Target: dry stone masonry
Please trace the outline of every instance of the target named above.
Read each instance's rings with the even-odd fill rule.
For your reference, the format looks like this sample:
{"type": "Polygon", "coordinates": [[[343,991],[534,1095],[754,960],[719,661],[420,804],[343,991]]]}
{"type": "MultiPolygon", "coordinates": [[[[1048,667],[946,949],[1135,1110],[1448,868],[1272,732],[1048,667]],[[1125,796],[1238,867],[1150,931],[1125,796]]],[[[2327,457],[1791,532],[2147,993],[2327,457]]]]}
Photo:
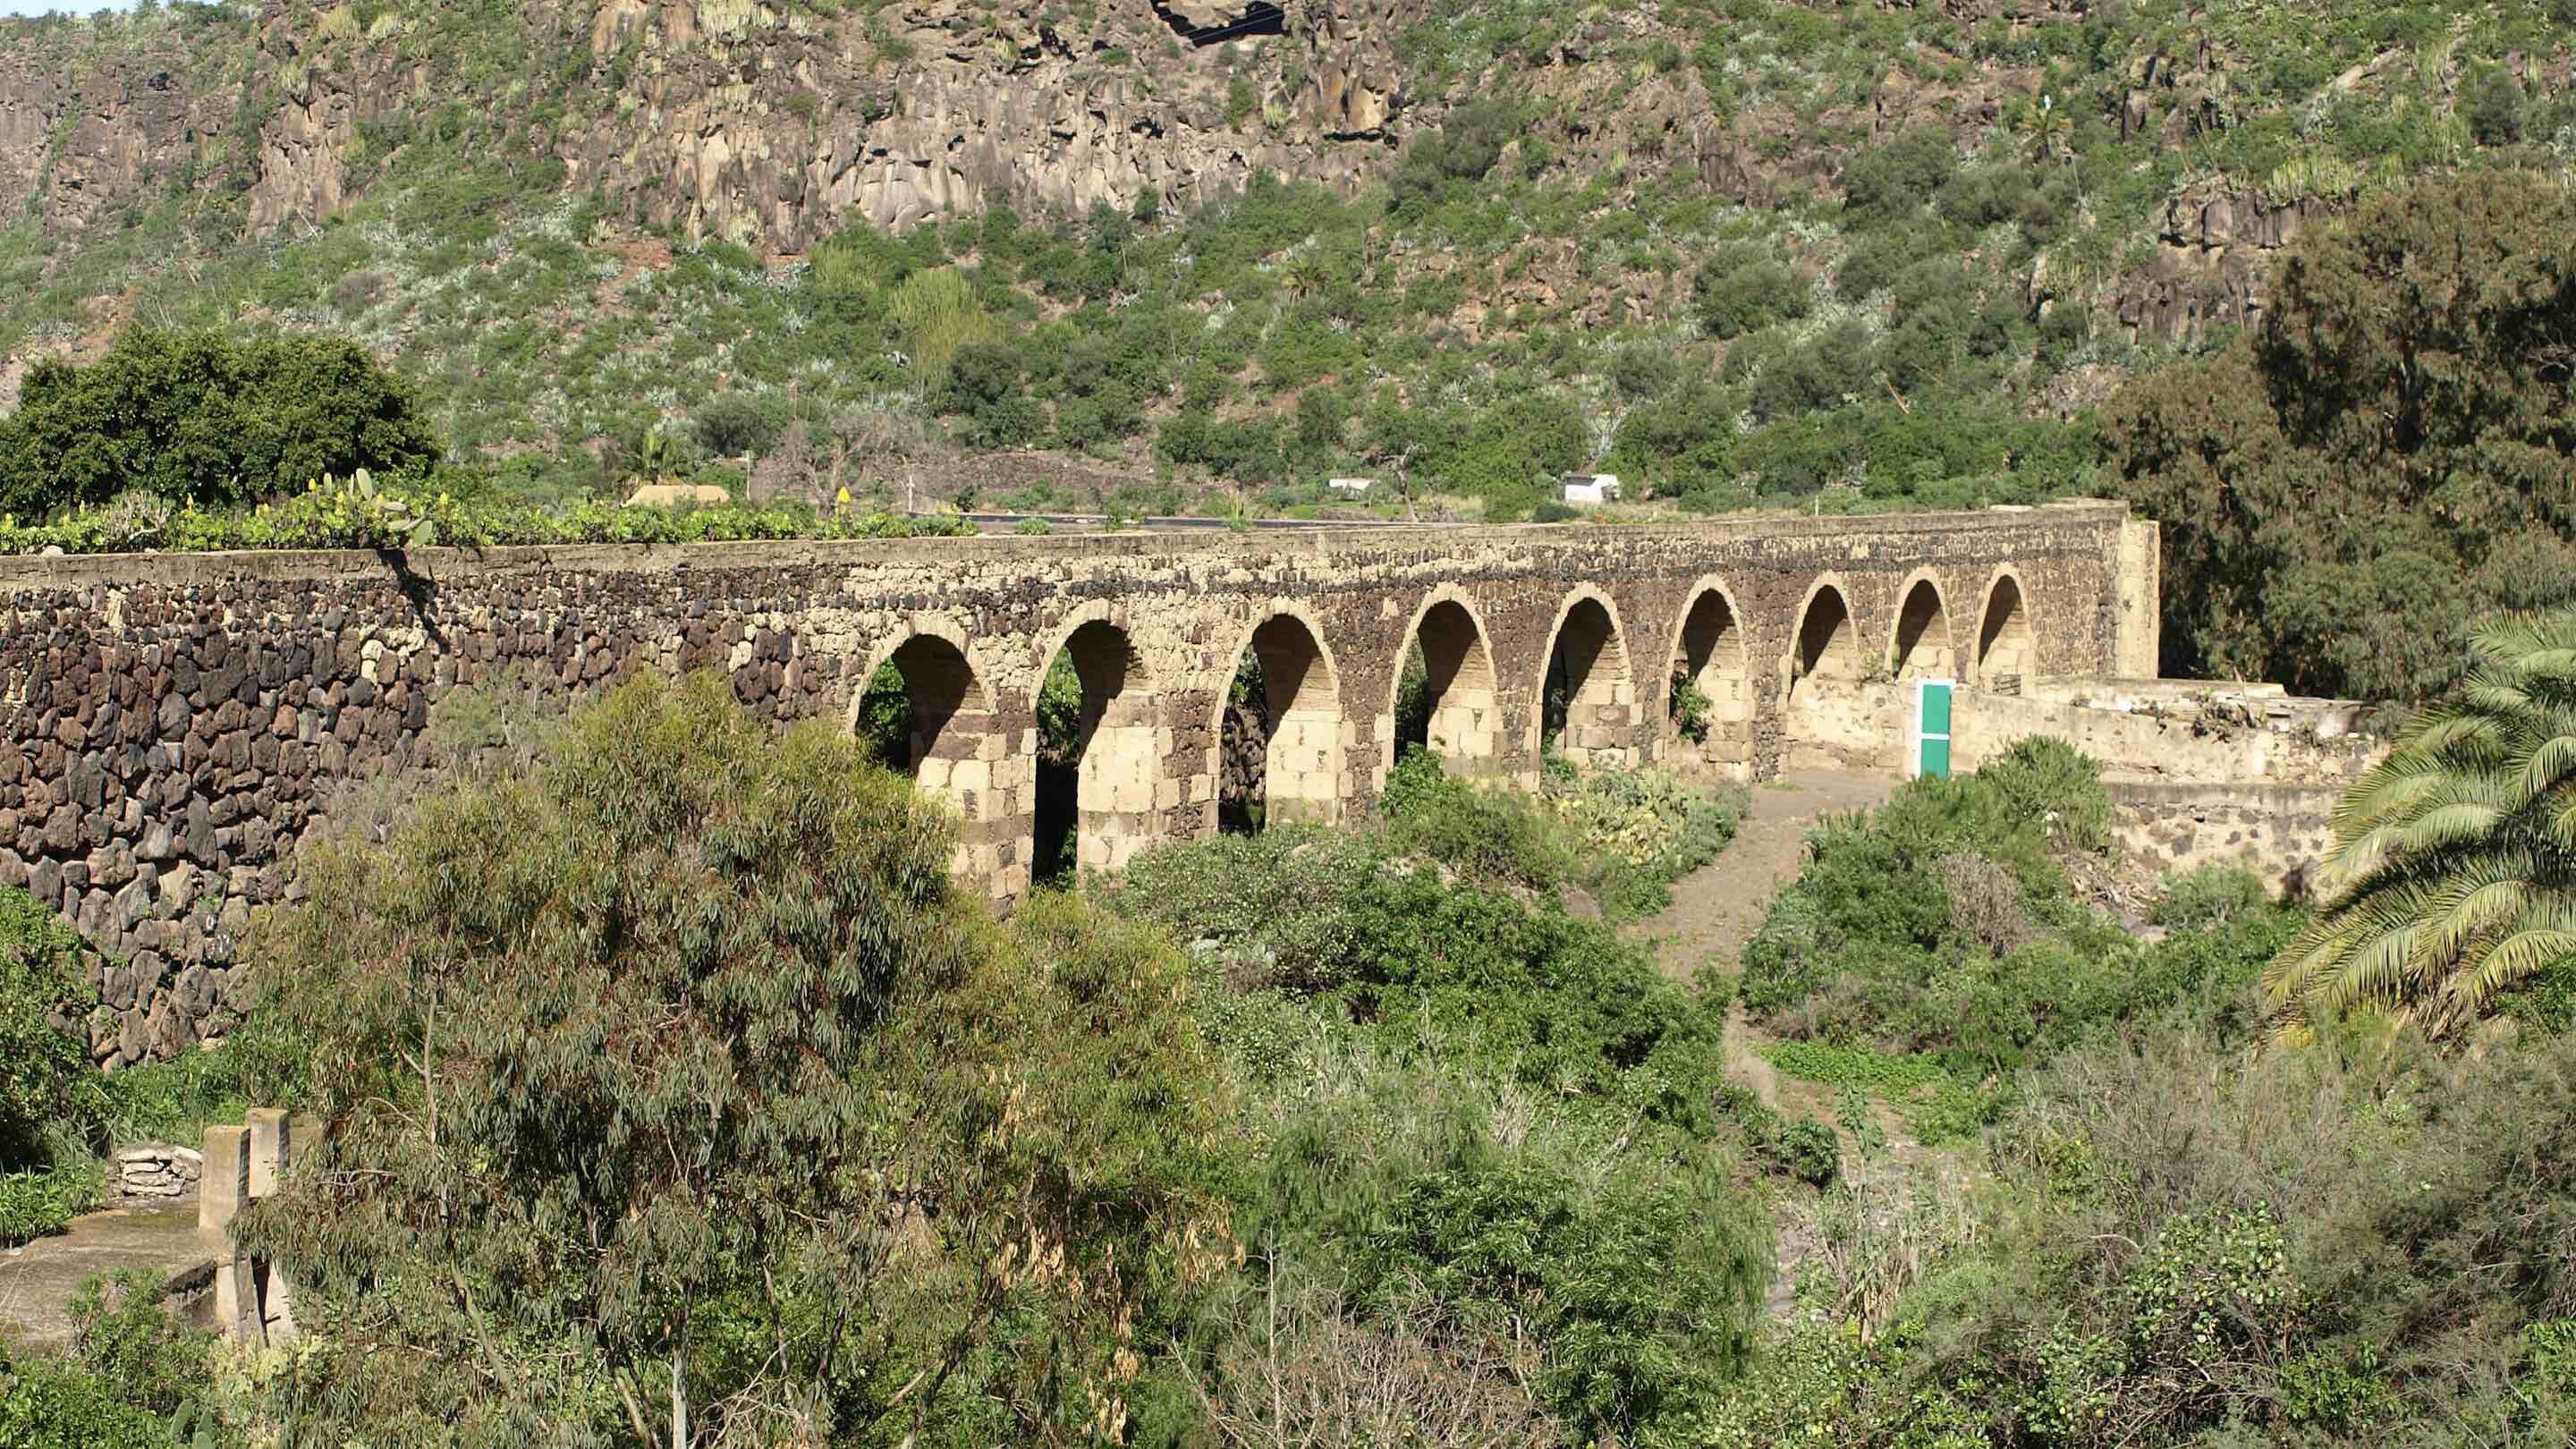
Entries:
{"type": "Polygon", "coordinates": [[[1580,761],[1642,761],[1743,778],[1765,775],[1839,727],[1856,692],[1928,670],[2017,689],[2044,675],[2152,676],[2157,649],[2157,530],[2113,503],[2073,502],[2028,509],[1846,520],[1760,518],[1653,527],[1542,527],[493,549],[0,559],[0,884],[25,886],[73,922],[97,951],[93,1053],[107,1065],[169,1055],[230,1028],[244,996],[240,943],[257,909],[288,897],[291,855],[345,791],[416,762],[435,701],[507,667],[579,691],[640,671],[723,670],[743,703],[772,717],[850,719],[866,680],[891,661],[909,686],[915,776],[962,817],[958,867],[1004,905],[1028,888],[1034,854],[1037,690],[1052,658],[1068,653],[1083,685],[1077,859],[1114,869],[1145,844],[1215,829],[1227,690],[1247,650],[1258,655],[1269,694],[1264,788],[1268,818],[1336,819],[1374,802],[1393,760],[1397,674],[1417,638],[1431,677],[1430,747],[1473,775],[1534,779],[1544,696],[1552,681],[1567,702],[1563,750],[1580,761]],[[1712,701],[1706,739],[1686,742],[1668,715],[1668,679],[1678,669],[1712,701]]]}
{"type": "Polygon", "coordinates": [[[163,1144],[128,1148],[115,1153],[115,1176],[109,1187],[114,1196],[127,1200],[174,1200],[195,1194],[202,1173],[203,1155],[196,1149],[163,1144]]]}

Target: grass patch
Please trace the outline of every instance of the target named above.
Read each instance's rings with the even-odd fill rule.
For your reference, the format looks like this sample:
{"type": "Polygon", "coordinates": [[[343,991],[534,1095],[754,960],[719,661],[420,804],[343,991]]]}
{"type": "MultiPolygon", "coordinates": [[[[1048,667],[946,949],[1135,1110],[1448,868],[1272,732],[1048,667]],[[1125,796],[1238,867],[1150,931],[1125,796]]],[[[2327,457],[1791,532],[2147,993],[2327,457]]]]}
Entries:
{"type": "Polygon", "coordinates": [[[1787,1041],[1760,1047],[1760,1054],[1778,1070],[1796,1078],[1845,1091],[1861,1091],[1885,1099],[1926,1145],[1969,1137],[1996,1120],[2011,1098],[2008,1090],[1965,1083],[1927,1054],[1895,1053],[1814,1041],[1787,1041]]]}

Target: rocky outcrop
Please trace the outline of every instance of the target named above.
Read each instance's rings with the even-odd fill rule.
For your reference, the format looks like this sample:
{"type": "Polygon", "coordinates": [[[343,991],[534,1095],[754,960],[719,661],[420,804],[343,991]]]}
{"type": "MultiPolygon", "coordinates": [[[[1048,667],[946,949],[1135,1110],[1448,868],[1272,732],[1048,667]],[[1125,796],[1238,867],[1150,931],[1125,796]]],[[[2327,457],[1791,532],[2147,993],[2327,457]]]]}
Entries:
{"type": "Polygon", "coordinates": [[[243,195],[255,230],[335,215],[387,166],[364,126],[379,121],[395,146],[412,123],[462,102],[479,123],[564,164],[566,186],[622,205],[631,219],[792,254],[855,220],[898,229],[1007,204],[1036,215],[1208,200],[1263,171],[1348,187],[1385,163],[1413,109],[1390,39],[1428,8],[1425,0],[1335,0],[1215,47],[1192,47],[1173,33],[1183,22],[1142,0],[1123,0],[1086,28],[1032,0],[1002,7],[924,0],[834,18],[741,0],[558,0],[522,10],[518,78],[502,96],[475,94],[421,6],[395,6],[362,31],[347,8],[196,21],[202,44],[179,46],[171,29],[128,25],[129,45],[52,41],[0,60],[0,203],[34,202],[50,231],[76,234],[110,209],[177,186],[212,183],[243,195]]]}
{"type": "Polygon", "coordinates": [[[2311,198],[2274,199],[2257,192],[2194,188],[2168,201],[2155,260],[2148,272],[2121,277],[2113,309],[2121,324],[2134,334],[2177,343],[2199,343],[2210,325],[2249,326],[2261,318],[2274,253],[2292,244],[2314,213],[2330,210],[2332,204],[2311,198]]]}

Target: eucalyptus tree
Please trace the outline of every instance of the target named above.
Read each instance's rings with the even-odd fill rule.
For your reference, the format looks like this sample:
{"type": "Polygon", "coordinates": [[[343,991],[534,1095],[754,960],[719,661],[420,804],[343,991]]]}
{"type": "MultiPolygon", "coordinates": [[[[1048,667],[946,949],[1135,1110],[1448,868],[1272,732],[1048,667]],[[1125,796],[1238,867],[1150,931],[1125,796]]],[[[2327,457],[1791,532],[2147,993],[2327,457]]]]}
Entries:
{"type": "Polygon", "coordinates": [[[1168,939],[1062,900],[1037,903],[1006,929],[949,879],[953,826],[846,733],[816,722],[782,731],[738,708],[722,678],[631,682],[568,719],[541,768],[424,797],[384,843],[319,847],[300,868],[306,904],[272,922],[262,949],[266,1033],[295,1044],[288,1084],[325,1127],[283,1192],[244,1217],[246,1239],[286,1271],[312,1338],[281,1387],[278,1414],[333,1438],[375,1444],[1082,1443],[1123,1416],[1141,1334],[1233,1259],[1224,1214],[1203,1188],[1220,1082],[1183,1005],[1182,963],[1168,939]]]}

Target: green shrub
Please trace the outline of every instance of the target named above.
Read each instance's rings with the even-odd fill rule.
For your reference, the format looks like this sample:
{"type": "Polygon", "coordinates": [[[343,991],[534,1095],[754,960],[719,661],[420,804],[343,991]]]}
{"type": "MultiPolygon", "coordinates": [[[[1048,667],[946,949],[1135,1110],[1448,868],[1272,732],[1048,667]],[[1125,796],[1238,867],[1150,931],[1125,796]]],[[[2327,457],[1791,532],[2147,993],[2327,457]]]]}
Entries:
{"type": "Polygon", "coordinates": [[[124,1398],[117,1386],[56,1361],[31,1356],[13,1358],[4,1343],[0,1343],[0,1443],[15,1449],[179,1449],[164,1418],[124,1398]]]}
{"type": "Polygon", "coordinates": [[[1446,773],[1438,757],[1425,750],[1409,751],[1390,773],[1380,805],[1387,819],[1386,839],[1393,848],[1453,867],[1480,881],[1514,883],[1550,891],[1571,874],[1576,866],[1545,815],[1526,798],[1501,788],[1481,787],[1446,773]]]}
{"type": "Polygon", "coordinates": [[[2108,849],[2109,801],[2084,758],[2053,739],[2026,740],[1973,775],[1908,782],[1884,808],[1864,817],[1830,819],[1811,834],[1812,859],[1776,901],[1745,951],[1742,996],[1747,1009],[1783,1033],[1896,1053],[1929,1052],[1964,1082],[2019,1068],[2066,1047],[2100,1025],[2245,980],[2248,967],[2274,940],[2283,916],[2267,906],[2215,939],[2194,935],[2143,947],[2076,898],[2056,857],[2108,849]]]}
{"type": "Polygon", "coordinates": [[[780,424],[755,399],[737,391],[720,394],[701,405],[691,421],[698,442],[711,457],[733,458],[764,451],[779,436],[780,424]]]}
{"type": "Polygon", "coordinates": [[[2236,918],[2258,912],[2272,904],[2260,878],[2247,868],[2209,863],[2178,877],[2166,877],[2160,896],[2150,909],[2150,919],[2157,925],[2173,928],[2216,927],[2236,918]]]}
{"type": "MultiPolygon", "coordinates": [[[[78,1021],[98,1003],[78,974],[78,936],[22,888],[0,888],[0,1172],[50,1161],[58,1152],[87,1148],[98,1124],[99,1103],[95,1076],[83,1043],[53,1023],[56,1016],[78,1021]]],[[[32,1191],[21,1186],[12,1196],[32,1191]]]]}
{"type": "Polygon", "coordinates": [[[1548,896],[1526,901],[1493,886],[1444,877],[1430,863],[1398,853],[1389,839],[1285,825],[1256,834],[1161,846],[1142,852],[1107,892],[1118,909],[1155,921],[1223,958],[1233,989],[1285,988],[1392,1051],[1440,1053],[1501,1080],[1602,1096],[1662,1123],[1703,1120],[1719,1068],[1722,1010],[1664,977],[1649,956],[1601,923],[1573,919],[1548,896]]]}
{"type": "Polygon", "coordinates": [[[63,1231],[71,1219],[95,1205],[103,1194],[104,1178],[96,1164],[85,1159],[63,1161],[37,1169],[0,1173],[0,1249],[63,1231]]]}
{"type": "Polygon", "coordinates": [[[1810,308],[1807,281],[1785,264],[1750,247],[1733,247],[1715,253],[1702,265],[1695,282],[1695,303],[1702,322],[1712,337],[1731,339],[1777,323],[1804,317],[1810,308]]]}
{"type": "Polygon", "coordinates": [[[1471,1326],[1519,1324],[1547,1351],[1537,1385],[1544,1401],[1583,1435],[1628,1439],[1688,1416],[1743,1366],[1768,1266],[1729,1195],[1706,1196],[1701,1179],[1618,1177],[1595,1195],[1538,1163],[1504,1160],[1464,1165],[1414,1180],[1354,1257],[1362,1297],[1421,1287],[1462,1311],[1471,1326]]]}
{"type": "Polygon", "coordinates": [[[29,554],[54,546],[74,554],[119,552],[147,546],[167,551],[339,548],[383,549],[433,545],[478,547],[520,544],[717,542],[799,538],[833,539],[954,535],[970,528],[955,518],[911,517],[843,508],[820,511],[799,504],[725,505],[679,510],[588,502],[556,508],[458,498],[417,482],[316,479],[314,485],[278,503],[239,513],[160,505],[148,533],[139,533],[127,514],[117,509],[80,510],[50,524],[26,524],[0,517],[0,554],[29,554]]]}
{"type": "Polygon", "coordinates": [[[1716,859],[1738,830],[1749,797],[1739,788],[1706,789],[1688,785],[1666,770],[1648,768],[1597,768],[1549,788],[1542,799],[1571,835],[1566,850],[1576,865],[1572,877],[1598,895],[1604,911],[1617,919],[1648,914],[1670,903],[1669,884],[1716,859]]]}
{"type": "Polygon", "coordinates": [[[75,1329],[70,1356],[81,1370],[115,1386],[122,1401],[161,1415],[173,1415],[205,1392],[214,1337],[181,1321],[163,1304],[161,1275],[120,1268],[106,1277],[85,1280],[67,1307],[75,1329]]]}
{"type": "Polygon", "coordinates": [[[1834,1181],[1840,1172],[1840,1144],[1831,1127],[1810,1118],[1788,1118],[1760,1100],[1750,1089],[1731,1083],[1719,1089],[1714,1100],[1718,1111],[1737,1125],[1752,1156],[1772,1170],[1820,1189],[1834,1181]]]}

